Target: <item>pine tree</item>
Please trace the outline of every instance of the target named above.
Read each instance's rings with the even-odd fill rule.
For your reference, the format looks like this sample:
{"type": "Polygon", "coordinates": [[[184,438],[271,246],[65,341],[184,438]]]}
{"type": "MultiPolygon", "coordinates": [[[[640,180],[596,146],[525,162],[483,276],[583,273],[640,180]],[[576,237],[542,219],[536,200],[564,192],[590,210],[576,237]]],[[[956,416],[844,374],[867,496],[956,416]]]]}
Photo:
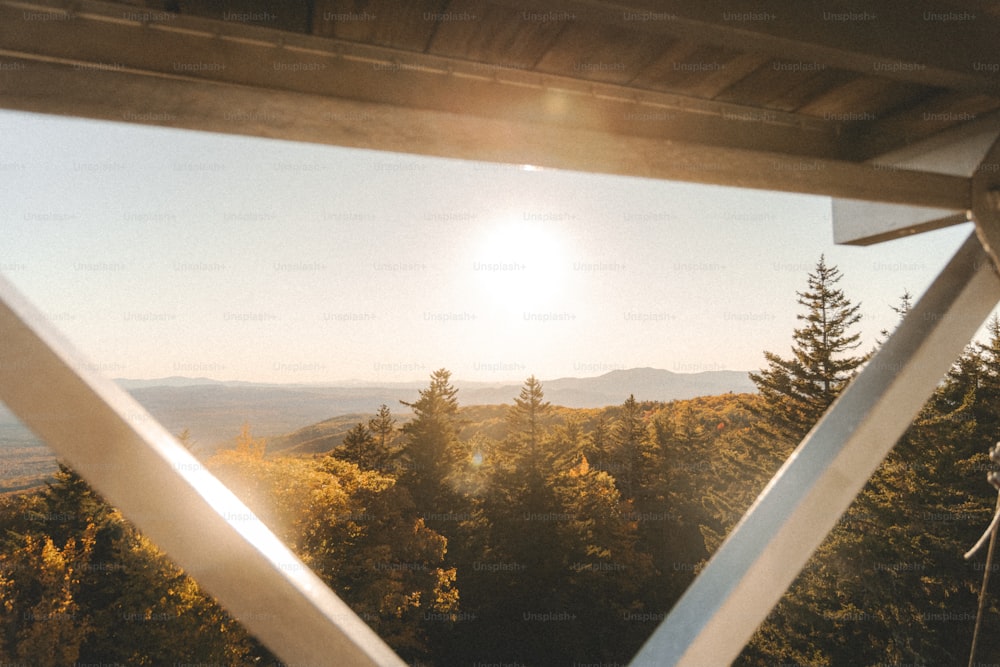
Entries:
{"type": "MultiPolygon", "coordinates": [[[[996,495],[983,478],[983,469],[988,467],[986,451],[997,437],[995,378],[1000,375],[1000,322],[994,318],[988,325],[989,341],[969,346],[951,368],[927,404],[811,559],[736,665],[768,665],[792,659],[803,664],[964,664],[971,636],[971,623],[940,623],[937,618],[976,608],[976,593],[983,566],[981,553],[970,565],[960,555],[976,540],[992,513],[996,495]]],[[[1000,646],[991,633],[985,635],[984,655],[996,656],[1000,646]]],[[[998,610],[992,598],[987,608],[987,627],[996,627],[998,610]]],[[[906,297],[897,312],[903,316],[908,308],[906,297]]]]}
{"type": "Polygon", "coordinates": [[[543,416],[552,407],[544,398],[541,383],[532,375],[525,382],[513,406],[507,410],[508,436],[499,444],[491,466],[491,479],[484,506],[494,524],[494,530],[505,538],[508,557],[516,562],[532,562],[536,571],[541,571],[551,563],[554,536],[550,528],[535,521],[525,521],[524,516],[544,515],[555,511],[557,504],[549,479],[556,472],[547,430],[542,423],[543,416]]]}
{"type": "Polygon", "coordinates": [[[645,476],[646,464],[652,455],[648,429],[644,421],[641,407],[631,394],[621,407],[620,415],[613,425],[611,436],[611,448],[612,474],[624,499],[634,499],[639,491],[645,476]]]}
{"type": "Polygon", "coordinates": [[[375,438],[364,423],[358,423],[348,431],[344,438],[342,445],[335,453],[336,458],[353,463],[363,469],[370,470],[376,467],[374,459],[375,438]]]}
{"type": "Polygon", "coordinates": [[[403,470],[401,481],[409,488],[418,511],[422,513],[444,511],[450,504],[451,495],[446,480],[462,454],[458,450],[458,431],[459,425],[457,391],[450,383],[450,372],[444,368],[432,373],[429,388],[419,391],[419,399],[412,403],[400,402],[414,410],[414,418],[401,428],[406,439],[401,453],[403,470]]]}
{"type": "Polygon", "coordinates": [[[610,470],[610,423],[605,411],[601,411],[597,418],[587,445],[583,451],[592,466],[605,471],[610,470]]]}
{"type": "Polygon", "coordinates": [[[533,465],[539,462],[539,450],[543,434],[543,426],[541,422],[546,413],[550,410],[551,404],[545,401],[541,383],[532,375],[525,382],[518,397],[514,398],[514,405],[508,410],[508,419],[511,429],[511,436],[517,443],[525,448],[525,453],[533,465]]]}
{"type": "Polygon", "coordinates": [[[391,468],[398,451],[394,446],[396,430],[395,426],[396,420],[392,417],[387,405],[382,404],[375,416],[368,420],[367,424],[360,422],[350,429],[345,436],[341,448],[334,453],[335,458],[354,463],[363,469],[384,472],[392,472],[391,468]]]}
{"type": "Polygon", "coordinates": [[[989,336],[987,342],[978,344],[976,347],[981,364],[981,372],[977,380],[981,409],[977,411],[976,417],[977,423],[985,441],[991,444],[1000,440],[1000,415],[996,409],[1000,402],[1000,318],[994,313],[987,325],[987,332],[989,336]]]}
{"type": "MultiPolygon", "coordinates": [[[[905,318],[912,307],[912,296],[907,289],[900,297],[899,305],[890,307],[899,317],[899,321],[905,318]]],[[[882,329],[880,332],[880,339],[875,347],[879,347],[888,338],[891,333],[889,329],[882,329]]]]}
{"type": "Polygon", "coordinates": [[[763,399],[760,426],[765,433],[787,443],[796,444],[811,429],[865,361],[866,357],[849,354],[860,345],[860,333],[852,330],[861,319],[860,304],[853,304],[836,285],[843,276],[837,267],[828,265],[822,255],[813,273],[809,273],[806,291],[797,293],[798,303],[805,308],[805,313],[796,316],[804,325],[794,330],[792,356],[789,360],[771,352],[764,352],[769,365],[759,372],[750,374],[763,399]]]}
{"type": "Polygon", "coordinates": [[[501,445],[504,459],[496,468],[496,480],[503,491],[504,500],[514,511],[532,514],[550,511],[555,502],[546,479],[554,473],[554,458],[549,447],[548,433],[542,423],[543,416],[550,410],[551,404],[545,401],[541,383],[532,375],[526,380],[507,415],[509,434],[501,445]]]}
{"type": "Polygon", "coordinates": [[[385,470],[389,462],[397,452],[393,447],[396,434],[396,420],[392,417],[389,407],[383,403],[374,417],[369,420],[368,427],[373,436],[375,449],[377,456],[377,462],[376,469],[385,470]]]}
{"type": "Polygon", "coordinates": [[[17,498],[0,510],[0,523],[9,529],[0,538],[0,664],[125,664],[146,665],[172,663],[261,664],[266,652],[190,579],[69,468],[62,466],[44,490],[17,498]]]}
{"type": "Polygon", "coordinates": [[[565,469],[578,464],[582,458],[586,458],[586,452],[591,448],[591,436],[585,429],[583,420],[578,414],[571,414],[564,417],[563,422],[554,428],[552,435],[552,445],[553,463],[559,469],[565,469]]]}
{"type": "MultiPolygon", "coordinates": [[[[497,663],[549,665],[600,661],[609,664],[628,658],[645,637],[644,628],[622,621],[624,612],[631,611],[643,583],[652,577],[649,558],[636,551],[637,529],[630,503],[623,501],[610,474],[590,467],[583,452],[589,439],[576,419],[551,429],[547,417],[552,410],[536,377],[528,377],[507,413],[508,433],[483,464],[489,475],[480,508],[483,519],[478,532],[482,546],[478,560],[503,565],[508,571],[477,574],[475,567],[459,565],[459,583],[466,606],[480,617],[491,632],[470,629],[465,643],[472,647],[469,656],[474,663],[485,654],[497,663]],[[561,622],[554,633],[551,624],[526,622],[524,614],[538,610],[561,611],[573,616],[561,622]],[[636,646],[622,641],[627,636],[636,646]]],[[[641,409],[635,404],[634,416],[642,426],[641,409]]],[[[451,659],[449,665],[468,661],[451,659]]]]}

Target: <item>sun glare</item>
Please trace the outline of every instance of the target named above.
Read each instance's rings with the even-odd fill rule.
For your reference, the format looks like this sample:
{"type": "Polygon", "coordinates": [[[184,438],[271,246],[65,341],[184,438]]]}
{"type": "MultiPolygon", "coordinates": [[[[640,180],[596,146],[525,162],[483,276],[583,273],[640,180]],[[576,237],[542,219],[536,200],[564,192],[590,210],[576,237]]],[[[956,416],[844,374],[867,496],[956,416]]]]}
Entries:
{"type": "Polygon", "coordinates": [[[498,224],[485,234],[473,263],[473,269],[481,286],[493,304],[513,311],[549,305],[562,291],[566,270],[566,253],[565,244],[556,231],[543,222],[508,220],[498,224]]]}

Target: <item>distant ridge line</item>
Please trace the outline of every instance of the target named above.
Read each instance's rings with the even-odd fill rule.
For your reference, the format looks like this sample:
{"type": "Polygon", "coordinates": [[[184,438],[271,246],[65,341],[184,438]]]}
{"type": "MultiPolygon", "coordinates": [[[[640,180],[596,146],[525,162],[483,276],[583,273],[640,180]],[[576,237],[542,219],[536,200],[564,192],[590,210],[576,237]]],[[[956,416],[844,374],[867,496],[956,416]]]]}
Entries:
{"type": "MultiPolygon", "coordinates": [[[[170,386],[175,387],[210,385],[245,387],[290,388],[355,388],[359,389],[424,387],[428,383],[423,380],[401,381],[338,380],[326,382],[292,383],[264,382],[237,380],[221,380],[200,376],[196,377],[173,375],[160,378],[141,379],[131,378],[113,378],[116,383],[127,389],[170,386]]],[[[616,377],[634,378],[639,375],[656,375],[660,377],[695,378],[715,375],[748,376],[749,371],[732,370],[715,367],[707,368],[698,364],[690,364],[683,370],[669,370],[652,367],[612,368],[598,375],[588,376],[565,376],[541,381],[543,386],[554,383],[573,382],[588,383],[616,377]]],[[[521,386],[522,380],[533,374],[529,372],[520,380],[465,380],[453,377],[453,382],[457,387],[498,386],[521,386]]]]}
{"type": "MultiPolygon", "coordinates": [[[[384,402],[394,414],[401,415],[408,411],[399,401],[415,399],[418,391],[427,386],[427,382],[383,383],[343,385],[253,383],[173,376],[168,378],[145,380],[117,379],[118,383],[171,432],[177,434],[187,428],[195,443],[210,447],[233,439],[244,423],[249,423],[257,437],[278,436],[334,417],[353,414],[373,415],[384,402]]],[[[647,367],[612,371],[595,377],[576,378],[568,377],[542,382],[546,399],[553,404],[569,408],[596,408],[622,404],[631,394],[639,401],[669,401],[731,393],[753,393],[757,390],[744,371],[706,371],[698,373],[680,373],[647,367]]],[[[470,382],[455,380],[459,402],[462,406],[511,404],[518,395],[523,382],[470,382]]],[[[0,426],[13,426],[6,432],[12,437],[17,433],[30,438],[31,434],[0,404],[0,426]]]]}

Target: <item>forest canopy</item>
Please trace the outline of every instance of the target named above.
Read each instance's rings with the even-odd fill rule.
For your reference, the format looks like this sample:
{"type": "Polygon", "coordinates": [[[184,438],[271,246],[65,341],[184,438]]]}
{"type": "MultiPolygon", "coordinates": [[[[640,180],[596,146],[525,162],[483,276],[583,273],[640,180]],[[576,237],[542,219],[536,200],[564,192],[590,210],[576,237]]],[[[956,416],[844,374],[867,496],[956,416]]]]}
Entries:
{"type": "MultiPolygon", "coordinates": [[[[751,375],[759,391],[666,402],[637,401],[632,395],[602,409],[569,409],[548,403],[542,383],[532,375],[505,406],[464,406],[446,368],[432,372],[427,386],[396,409],[409,413],[404,424],[388,405],[350,429],[335,448],[319,454],[272,453],[247,425],[227,446],[202,457],[208,468],[238,494],[316,573],[410,664],[442,665],[504,663],[528,665],[627,664],[792,450],[870,356],[860,349],[860,310],[838,286],[841,272],[821,258],[797,297],[801,310],[789,353],[765,352],[766,366],[751,375]]],[[[782,663],[806,665],[964,664],[968,657],[985,557],[961,558],[991,520],[995,492],[984,480],[992,465],[986,453],[1000,436],[1000,321],[993,319],[985,342],[969,346],[735,663],[755,667],[782,663]]],[[[0,662],[39,665],[84,663],[266,665],[281,663],[77,475],[64,466],[44,489],[0,498],[0,662]]],[[[1000,607],[988,593],[978,655],[1000,655],[1000,607]]],[[[909,294],[896,311],[905,316],[909,294]]]]}

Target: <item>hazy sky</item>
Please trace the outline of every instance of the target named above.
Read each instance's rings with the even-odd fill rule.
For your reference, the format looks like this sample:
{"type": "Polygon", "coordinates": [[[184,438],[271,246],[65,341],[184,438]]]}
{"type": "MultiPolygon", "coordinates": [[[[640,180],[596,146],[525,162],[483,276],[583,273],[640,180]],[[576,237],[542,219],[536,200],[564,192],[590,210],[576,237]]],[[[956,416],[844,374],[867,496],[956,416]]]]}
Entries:
{"type": "Polygon", "coordinates": [[[863,303],[865,347],[897,318],[890,308],[905,289],[919,296],[972,228],[966,225],[867,248],[833,246],[830,199],[430,158],[0,111],[0,271],[33,300],[100,370],[113,377],[146,378],[182,375],[253,381],[295,382],[424,380],[435,368],[446,367],[460,380],[500,381],[597,375],[613,369],[647,365],[682,372],[759,369],[766,349],[787,355],[799,308],[795,298],[822,252],[845,273],[841,286],[852,300],[863,303]]]}

